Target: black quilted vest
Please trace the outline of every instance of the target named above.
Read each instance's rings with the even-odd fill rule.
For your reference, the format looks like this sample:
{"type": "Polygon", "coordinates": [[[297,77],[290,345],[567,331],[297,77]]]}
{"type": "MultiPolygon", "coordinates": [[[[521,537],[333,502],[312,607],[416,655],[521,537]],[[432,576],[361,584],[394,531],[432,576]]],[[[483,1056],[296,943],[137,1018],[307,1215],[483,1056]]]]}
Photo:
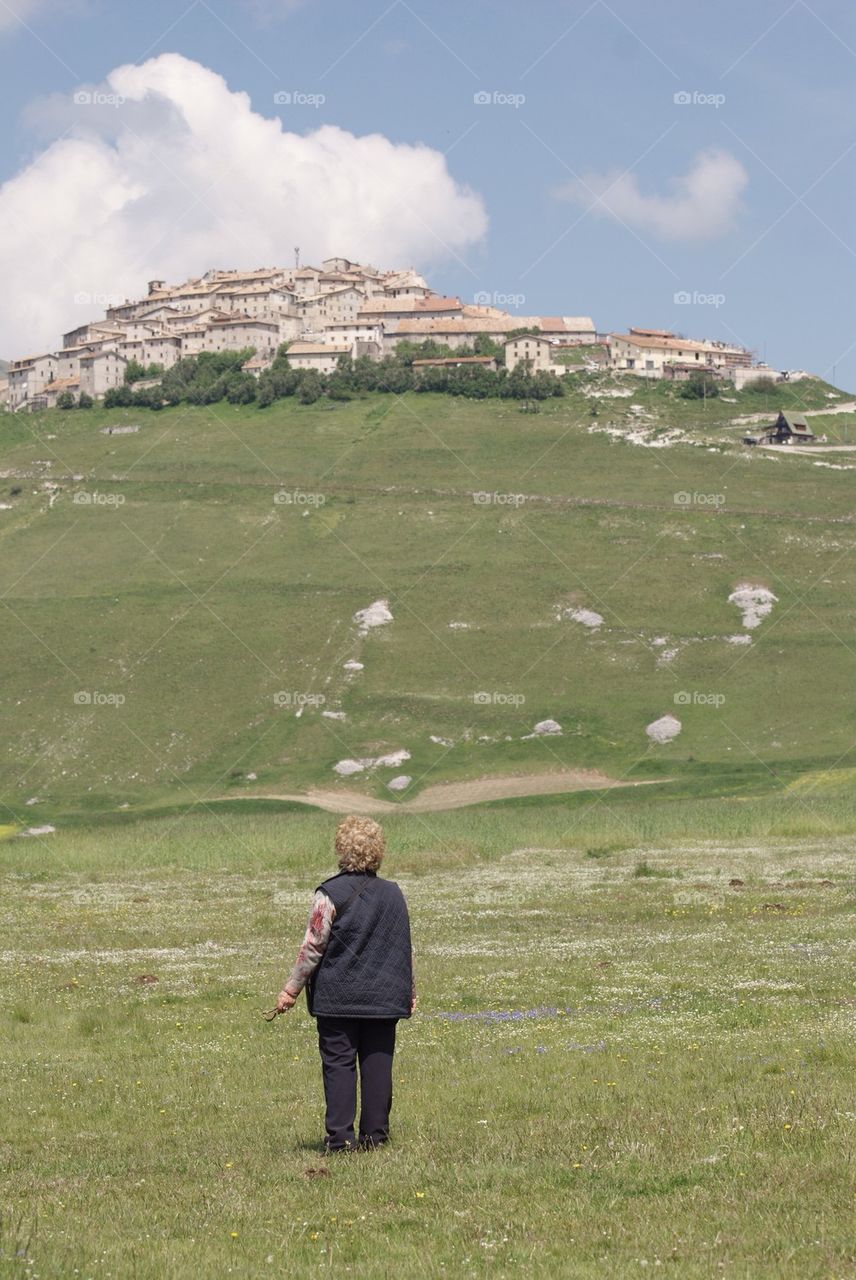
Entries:
{"type": "Polygon", "coordinates": [[[343,872],[326,881],[318,887],[331,898],[337,910],[325,953],[307,988],[308,1009],[313,1016],[372,1018],[376,1019],[410,1017],[412,988],[411,943],[408,911],[403,894],[396,883],[378,878],[375,873],[353,873],[343,872]]]}

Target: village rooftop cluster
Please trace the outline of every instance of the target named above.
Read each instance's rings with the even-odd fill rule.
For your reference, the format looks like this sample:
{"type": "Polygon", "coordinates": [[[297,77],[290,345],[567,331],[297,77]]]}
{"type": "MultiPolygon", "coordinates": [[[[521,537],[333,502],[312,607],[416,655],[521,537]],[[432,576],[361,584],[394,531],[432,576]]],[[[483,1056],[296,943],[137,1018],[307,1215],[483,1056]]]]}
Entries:
{"type": "Polygon", "coordinates": [[[269,367],[279,347],[286,342],[288,362],[296,368],[331,374],[342,356],[380,360],[402,342],[440,344],[450,349],[449,365],[468,359],[496,367],[493,357],[473,354],[474,340],[483,334],[502,348],[509,373],[522,361],[531,372],[567,373],[569,349],[584,347],[582,364],[648,378],[686,379],[699,371],[733,380],[737,386],[770,370],[754,363],[752,352],[740,346],[707,339],[691,340],[660,329],[631,327],[627,333],[598,333],[590,316],[526,316],[437,294],[414,269],[384,271],[334,256],[316,266],[270,267],[248,271],[213,270],[176,286],[152,279],[145,297],[110,306],[102,319],[90,320],[64,334],[58,350],[12,360],[2,398],[10,411],[51,408],[61,396],[102,398],[108,390],[123,385],[128,365],[169,369],[180,360],[205,352],[254,351],[243,367],[256,376],[269,367]]]}

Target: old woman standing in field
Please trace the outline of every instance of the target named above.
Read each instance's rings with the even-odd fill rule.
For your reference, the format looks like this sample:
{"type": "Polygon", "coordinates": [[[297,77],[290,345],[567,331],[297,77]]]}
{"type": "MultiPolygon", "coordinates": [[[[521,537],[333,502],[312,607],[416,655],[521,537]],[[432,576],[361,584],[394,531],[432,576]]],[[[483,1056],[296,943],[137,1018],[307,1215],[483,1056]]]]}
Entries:
{"type": "Polygon", "coordinates": [[[326,1148],[328,1152],[375,1148],[388,1140],[392,1090],[392,1066],[398,1018],[409,1017],[415,1007],[409,915],[400,886],[377,875],[386,848],[381,826],[369,818],[345,817],[336,830],[335,847],[340,870],[316,889],[306,933],[290,976],[278,998],[276,1008],[281,1014],[292,1008],[305,985],[308,1008],[317,1021],[326,1105],[326,1148]],[[361,1105],[358,1138],[355,1134],[357,1062],[360,1071],[361,1105]]]}

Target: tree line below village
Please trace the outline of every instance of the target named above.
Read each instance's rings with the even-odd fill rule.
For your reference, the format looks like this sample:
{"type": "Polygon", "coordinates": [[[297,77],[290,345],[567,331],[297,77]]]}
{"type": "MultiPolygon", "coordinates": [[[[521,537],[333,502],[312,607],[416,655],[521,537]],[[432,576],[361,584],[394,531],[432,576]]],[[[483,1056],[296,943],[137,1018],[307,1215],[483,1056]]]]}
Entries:
{"type": "MultiPolygon", "coordinates": [[[[278,399],[293,397],[307,406],[323,398],[346,401],[370,392],[402,394],[408,391],[444,393],[475,399],[500,398],[518,399],[537,409],[537,402],[565,394],[562,378],[553,372],[528,370],[521,362],[511,372],[502,364],[503,348],[486,335],[478,335],[471,347],[453,351],[449,347],[429,340],[418,343],[401,341],[393,352],[378,362],[367,357],[340,356],[335,371],[325,375],[316,370],[294,368],[287,359],[288,343],[281,344],[269,368],[256,377],[241,367],[255,354],[252,348],[231,352],[205,352],[182,359],[170,368],[129,361],[123,385],[107,390],[104,399],[105,408],[134,407],[158,409],[183,403],[204,405],[225,401],[265,408],[278,399]],[[476,365],[413,367],[415,360],[452,358],[487,354],[498,361],[497,369],[476,365]]],[[[700,372],[681,385],[679,395],[690,399],[719,395],[719,388],[713,377],[700,372]]],[[[58,408],[91,407],[91,398],[81,396],[78,401],[67,391],[57,399],[58,408]]]]}

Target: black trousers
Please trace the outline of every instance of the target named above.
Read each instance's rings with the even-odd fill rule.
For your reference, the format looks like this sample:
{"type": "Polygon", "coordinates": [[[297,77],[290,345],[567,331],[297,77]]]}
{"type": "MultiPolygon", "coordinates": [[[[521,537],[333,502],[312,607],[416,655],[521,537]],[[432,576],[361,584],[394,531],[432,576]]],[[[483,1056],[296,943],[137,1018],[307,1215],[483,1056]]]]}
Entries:
{"type": "Polygon", "coordinates": [[[392,1101],[392,1071],[397,1019],[372,1019],[318,1016],[317,1022],[326,1106],[326,1145],[329,1150],[341,1150],[355,1145],[355,1126],[357,1083],[357,1062],[359,1063],[361,1103],[359,1141],[368,1146],[380,1145],[388,1140],[389,1118],[392,1101]]]}

